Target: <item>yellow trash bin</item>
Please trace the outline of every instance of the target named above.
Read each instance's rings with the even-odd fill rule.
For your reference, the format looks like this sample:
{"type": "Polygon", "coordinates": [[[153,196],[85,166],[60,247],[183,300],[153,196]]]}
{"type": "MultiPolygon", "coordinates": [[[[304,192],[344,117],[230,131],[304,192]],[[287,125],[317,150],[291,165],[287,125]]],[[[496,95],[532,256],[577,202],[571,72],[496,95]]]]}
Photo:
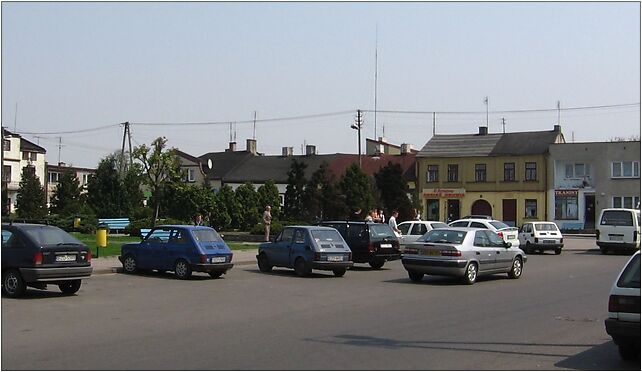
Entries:
{"type": "Polygon", "coordinates": [[[80,227],[80,225],[81,219],[79,218],[74,218],[74,220],[73,224],[74,228],[76,228],[80,227]]]}
{"type": "Polygon", "coordinates": [[[102,224],[98,226],[96,232],[96,241],[97,247],[106,247],[107,245],[107,237],[108,225],[102,224]]]}

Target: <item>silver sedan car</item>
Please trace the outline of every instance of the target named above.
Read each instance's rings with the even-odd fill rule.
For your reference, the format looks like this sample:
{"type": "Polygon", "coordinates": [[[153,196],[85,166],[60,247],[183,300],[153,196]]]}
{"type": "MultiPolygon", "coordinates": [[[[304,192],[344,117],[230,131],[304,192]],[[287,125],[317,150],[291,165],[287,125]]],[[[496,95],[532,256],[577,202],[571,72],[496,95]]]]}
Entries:
{"type": "Polygon", "coordinates": [[[430,231],[415,242],[408,243],[402,258],[403,265],[412,281],[420,282],[425,274],[462,277],[466,284],[473,284],[479,275],[507,273],[509,278],[516,279],[520,278],[527,258],[522,250],[501,239],[495,232],[487,229],[449,227],[430,231]]]}

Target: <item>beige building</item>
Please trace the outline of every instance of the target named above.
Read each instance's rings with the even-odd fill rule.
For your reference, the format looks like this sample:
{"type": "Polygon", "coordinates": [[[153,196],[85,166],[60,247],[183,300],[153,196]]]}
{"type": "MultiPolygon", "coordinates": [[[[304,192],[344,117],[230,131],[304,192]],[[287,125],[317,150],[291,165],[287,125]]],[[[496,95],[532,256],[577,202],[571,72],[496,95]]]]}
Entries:
{"type": "Polygon", "coordinates": [[[50,206],[52,197],[57,187],[60,177],[66,172],[72,171],[78,180],[80,185],[83,189],[83,192],[86,192],[87,184],[90,177],[95,173],[96,169],[73,167],[61,162],[58,165],[46,164],[47,180],[45,184],[45,190],[47,198],[47,206],[50,206]]]}

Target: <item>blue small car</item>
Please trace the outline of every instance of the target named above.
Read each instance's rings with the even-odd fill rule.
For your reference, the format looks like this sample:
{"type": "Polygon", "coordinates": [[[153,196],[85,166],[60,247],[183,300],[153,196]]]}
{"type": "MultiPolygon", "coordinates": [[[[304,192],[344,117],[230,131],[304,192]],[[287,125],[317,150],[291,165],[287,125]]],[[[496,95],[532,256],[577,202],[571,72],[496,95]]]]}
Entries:
{"type": "Polygon", "coordinates": [[[118,257],[122,264],[125,273],[134,273],[139,270],[173,271],[178,279],[188,279],[194,271],[207,273],[214,278],[218,278],[233,267],[232,260],[233,253],[217,232],[213,228],[201,226],[179,225],[163,225],[153,228],[141,242],[125,244],[121,247],[121,256],[118,257]]]}
{"type": "Polygon", "coordinates": [[[353,266],[351,250],[337,230],[333,228],[317,226],[288,226],[271,242],[264,243],[259,246],[257,258],[258,265],[260,272],[270,272],[274,266],[293,268],[298,276],[308,276],[313,269],[332,271],[336,277],[340,277],[344,275],[348,267],[353,266]]]}

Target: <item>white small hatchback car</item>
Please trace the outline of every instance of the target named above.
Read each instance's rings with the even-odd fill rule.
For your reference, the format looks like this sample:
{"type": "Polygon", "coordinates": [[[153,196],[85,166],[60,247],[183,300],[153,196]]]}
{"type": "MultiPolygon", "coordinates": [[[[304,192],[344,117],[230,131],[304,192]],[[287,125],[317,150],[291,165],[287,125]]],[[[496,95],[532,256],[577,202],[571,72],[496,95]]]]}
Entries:
{"type": "Polygon", "coordinates": [[[546,250],[553,250],[556,254],[560,254],[564,245],[563,242],[563,237],[557,225],[553,222],[541,222],[530,222],[523,225],[519,232],[520,247],[528,254],[532,253],[534,251],[538,251],[542,252],[546,250]]]}
{"type": "Polygon", "coordinates": [[[480,228],[492,230],[506,242],[510,242],[512,246],[516,248],[520,246],[520,242],[518,238],[518,228],[509,226],[502,221],[496,220],[477,218],[471,219],[462,219],[454,221],[449,224],[450,227],[463,227],[480,228]]]}

